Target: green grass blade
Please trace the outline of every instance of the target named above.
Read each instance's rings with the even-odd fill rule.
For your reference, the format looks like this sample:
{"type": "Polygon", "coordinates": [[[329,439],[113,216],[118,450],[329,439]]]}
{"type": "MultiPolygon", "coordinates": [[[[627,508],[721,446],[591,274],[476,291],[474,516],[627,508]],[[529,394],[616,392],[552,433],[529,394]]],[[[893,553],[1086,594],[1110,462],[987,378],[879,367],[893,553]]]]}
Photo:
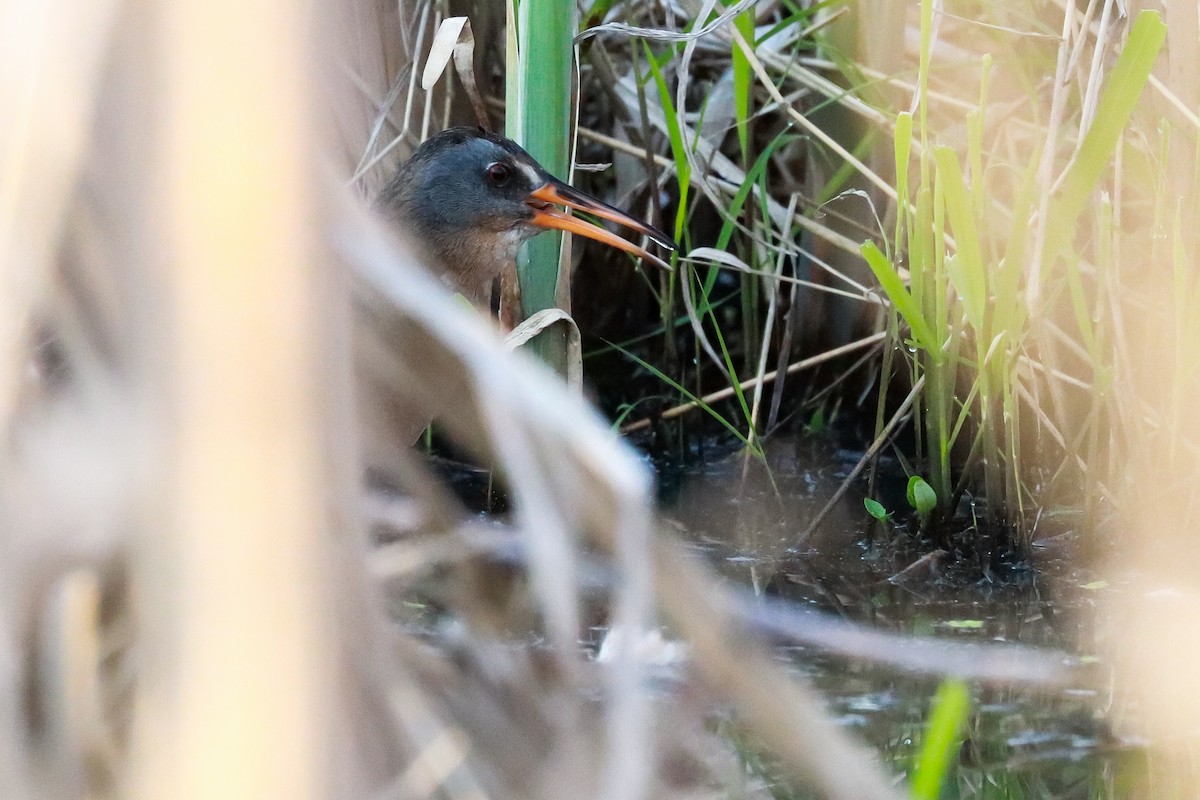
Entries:
{"type": "MultiPolygon", "coordinates": [[[[743,165],[749,161],[749,126],[751,91],[753,74],[746,55],[734,41],[731,55],[735,111],[737,131],[743,165]]],[[[733,24],[748,42],[754,43],[754,23],[755,9],[753,7],[738,15],[733,24]]]]}
{"type": "Polygon", "coordinates": [[[896,172],[896,190],[900,201],[897,206],[896,225],[893,244],[894,252],[903,252],[901,233],[905,228],[909,207],[907,202],[910,195],[909,178],[909,168],[911,155],[913,119],[911,113],[903,112],[896,117],[894,139],[894,156],[896,172]]]}
{"type": "Polygon", "coordinates": [[[1166,36],[1166,26],[1157,12],[1141,11],[1134,22],[1124,48],[1109,76],[1107,85],[1097,107],[1094,123],[1088,131],[1068,171],[1059,194],[1050,207],[1046,224],[1047,234],[1041,262],[1043,272],[1047,269],[1074,235],[1076,221],[1087,205],[1092,191],[1107,168],[1121,134],[1128,122],[1156,61],[1166,36]]]}
{"type": "Polygon", "coordinates": [[[736,222],[749,196],[764,174],[771,158],[781,145],[795,141],[799,138],[785,129],[775,136],[764,149],[747,172],[744,180],[730,201],[728,207],[722,211],[724,222],[715,247],[722,250],[726,249],[736,229],[736,222]]]}
{"type": "Polygon", "coordinates": [[[988,293],[981,244],[975,218],[973,197],[967,187],[955,152],[950,147],[940,146],[934,151],[938,178],[942,183],[949,217],[957,248],[955,255],[947,264],[950,277],[971,324],[978,332],[983,330],[988,293]]]}
{"type": "Polygon", "coordinates": [[[722,425],[744,445],[751,448],[756,447],[746,435],[707,403],[673,379],[651,364],[630,351],[605,340],[607,345],[648,371],[660,380],[678,392],[690,402],[694,403],[722,425]]]}
{"type": "Polygon", "coordinates": [[[1041,158],[1040,148],[1030,156],[1027,167],[1022,171],[1021,182],[1012,207],[1012,223],[1005,241],[1003,258],[992,280],[995,299],[993,311],[996,326],[1006,328],[1011,336],[1015,338],[1024,325],[1026,304],[1018,294],[1022,276],[1022,266],[1025,262],[1029,240],[1030,227],[1029,222],[1038,198],[1037,168],[1041,158]]]}
{"type": "Polygon", "coordinates": [[[867,241],[862,246],[862,254],[872,270],[889,300],[909,325],[916,341],[936,361],[940,360],[940,348],[918,305],[908,291],[892,264],[873,242],[867,241]]]}
{"type": "Polygon", "coordinates": [[[970,699],[966,684],[958,679],[948,679],[940,685],[934,698],[932,710],[925,729],[921,750],[918,756],[912,784],[912,797],[916,800],[938,800],[951,769],[957,760],[957,754],[970,709],[970,699]]]}
{"type": "Polygon", "coordinates": [[[648,44],[645,47],[648,62],[658,91],[666,122],[671,149],[676,171],[680,196],[675,222],[673,235],[677,242],[682,241],[686,222],[691,175],[691,167],[673,100],[660,66],[648,44]]]}

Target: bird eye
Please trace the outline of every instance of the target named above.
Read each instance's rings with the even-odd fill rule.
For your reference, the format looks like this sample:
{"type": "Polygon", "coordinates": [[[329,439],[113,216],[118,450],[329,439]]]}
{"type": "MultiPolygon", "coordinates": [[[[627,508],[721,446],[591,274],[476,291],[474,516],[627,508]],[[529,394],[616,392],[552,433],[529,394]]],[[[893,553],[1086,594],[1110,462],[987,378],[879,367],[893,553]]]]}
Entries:
{"type": "Polygon", "coordinates": [[[510,177],[510,169],[506,164],[499,162],[494,162],[487,167],[487,177],[491,185],[500,186],[506,183],[510,177]]]}

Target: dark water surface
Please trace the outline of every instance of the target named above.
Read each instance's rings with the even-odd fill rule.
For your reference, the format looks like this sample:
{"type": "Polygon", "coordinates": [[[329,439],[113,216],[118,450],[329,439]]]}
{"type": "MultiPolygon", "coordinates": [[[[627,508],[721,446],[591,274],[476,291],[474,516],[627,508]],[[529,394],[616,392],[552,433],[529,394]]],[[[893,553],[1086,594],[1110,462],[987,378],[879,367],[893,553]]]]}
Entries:
{"type": "MultiPolygon", "coordinates": [[[[1070,530],[1036,548],[1032,560],[990,560],[984,564],[957,554],[929,557],[930,545],[913,544],[914,537],[893,523],[871,525],[862,503],[862,487],[849,493],[808,537],[804,534],[860,455],[839,449],[826,438],[804,436],[767,447],[766,468],[737,454],[665,475],[663,509],[670,524],[733,584],[748,587],[761,596],[776,598],[889,631],[973,641],[1019,643],[1067,652],[1077,658],[1077,678],[1060,690],[971,686],[972,708],[956,771],[943,798],[1111,798],[1137,796],[1146,762],[1140,742],[1119,739],[1111,730],[1107,668],[1096,658],[1097,636],[1092,610],[1099,594],[1110,590],[1069,560],[1070,530]]],[[[824,693],[830,713],[872,745],[900,772],[907,769],[920,748],[923,727],[938,679],[848,659],[811,646],[780,646],[779,657],[824,693]]],[[[894,469],[878,482],[887,507],[903,520],[903,475],[894,469]]],[[[803,797],[780,785],[773,790],[777,797],[803,797]]]]}
{"type": "MultiPolygon", "coordinates": [[[[1147,764],[1143,743],[1114,734],[1110,720],[1120,716],[1109,690],[1108,668],[1100,659],[1094,608],[1103,593],[1113,590],[1080,565],[1072,549],[1077,534],[1068,522],[1043,526],[1031,557],[986,558],[978,552],[941,553],[907,529],[913,522],[904,498],[905,476],[897,464],[883,461],[874,493],[895,516],[887,523],[873,522],[864,509],[865,476],[816,526],[812,525],[862,453],[839,448],[832,436],[800,434],[767,443],[765,464],[713,445],[683,467],[657,465],[660,482],[660,510],[666,523],[734,586],[751,595],[781,601],[888,632],[975,642],[1017,643],[1071,655],[1074,679],[1062,689],[970,685],[972,704],[964,745],[943,798],[1145,798],[1147,764]]],[[[822,692],[832,716],[874,747],[898,775],[906,774],[920,750],[924,725],[940,679],[844,657],[817,646],[778,645],[778,657],[822,692]]],[[[449,462],[442,471],[470,508],[503,513],[507,504],[484,470],[449,462]]],[[[771,767],[748,748],[743,753],[747,768],[760,774],[777,798],[807,798],[782,782],[771,767]]],[[[605,631],[595,630],[597,644],[605,631]]]]}

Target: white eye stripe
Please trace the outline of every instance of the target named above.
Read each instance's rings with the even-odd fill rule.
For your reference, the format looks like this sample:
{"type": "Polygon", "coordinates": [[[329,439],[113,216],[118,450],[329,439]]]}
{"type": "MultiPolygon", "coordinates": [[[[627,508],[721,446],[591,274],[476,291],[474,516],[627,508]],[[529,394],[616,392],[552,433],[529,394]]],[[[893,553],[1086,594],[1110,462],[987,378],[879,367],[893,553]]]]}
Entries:
{"type": "Polygon", "coordinates": [[[534,168],[526,164],[518,162],[516,165],[519,169],[523,171],[530,185],[535,187],[542,185],[542,180],[534,168]]]}

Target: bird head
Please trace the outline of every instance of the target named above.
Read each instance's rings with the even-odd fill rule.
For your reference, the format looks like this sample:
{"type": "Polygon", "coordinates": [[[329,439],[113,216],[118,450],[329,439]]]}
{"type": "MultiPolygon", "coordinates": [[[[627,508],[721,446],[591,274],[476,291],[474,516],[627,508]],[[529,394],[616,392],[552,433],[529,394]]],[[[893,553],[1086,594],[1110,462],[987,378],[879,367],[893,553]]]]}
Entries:
{"type": "Polygon", "coordinates": [[[643,247],[558,207],[564,206],[624,225],[668,248],[675,247],[669,236],[609,205],[587,195],[552,176],[515,142],[482,129],[459,127],[444,131],[423,142],[383,191],[375,204],[406,227],[438,264],[433,265],[462,286],[474,286],[491,279],[512,262],[521,243],[547,229],[569,231],[623,250],[665,269],[669,265],[643,247]]]}

